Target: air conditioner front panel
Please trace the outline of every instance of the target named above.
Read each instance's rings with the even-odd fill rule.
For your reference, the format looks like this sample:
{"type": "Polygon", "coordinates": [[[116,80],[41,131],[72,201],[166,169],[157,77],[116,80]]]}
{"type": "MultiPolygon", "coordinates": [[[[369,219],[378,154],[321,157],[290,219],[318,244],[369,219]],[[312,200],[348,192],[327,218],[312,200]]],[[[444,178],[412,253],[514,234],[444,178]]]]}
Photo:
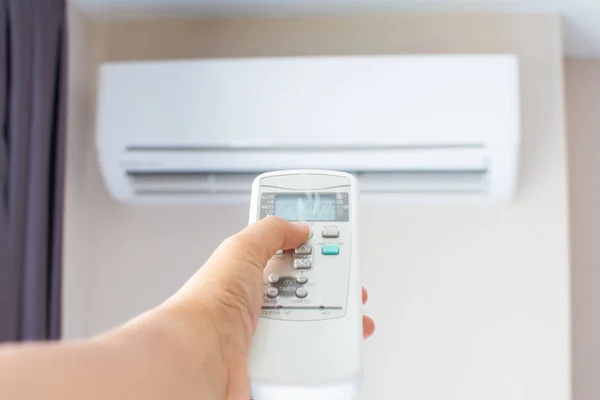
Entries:
{"type": "Polygon", "coordinates": [[[109,63],[103,66],[101,73],[98,145],[100,149],[123,149],[130,146],[187,147],[255,147],[352,146],[464,145],[497,142],[518,143],[518,86],[517,63],[514,57],[506,55],[442,56],[298,57],[109,63]]]}
{"type": "Polygon", "coordinates": [[[246,202],[252,178],[262,172],[285,169],[324,169],[345,171],[358,175],[364,198],[425,201],[511,200],[515,193],[520,139],[518,60],[512,55],[460,55],[408,56],[385,55],[381,56],[285,57],[107,63],[101,69],[97,147],[103,176],[112,195],[121,200],[133,203],[198,203],[220,201],[246,202]]]}

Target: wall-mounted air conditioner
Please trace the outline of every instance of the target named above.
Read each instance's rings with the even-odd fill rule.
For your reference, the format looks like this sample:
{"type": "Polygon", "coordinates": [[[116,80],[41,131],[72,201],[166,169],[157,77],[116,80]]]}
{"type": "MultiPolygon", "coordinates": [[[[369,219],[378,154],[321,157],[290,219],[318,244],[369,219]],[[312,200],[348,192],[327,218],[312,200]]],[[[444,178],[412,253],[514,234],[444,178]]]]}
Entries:
{"type": "Polygon", "coordinates": [[[220,59],[108,63],[101,70],[97,146],[102,173],[110,193],[119,200],[132,203],[199,203],[221,201],[247,201],[252,179],[262,172],[283,169],[329,169],[351,172],[359,177],[363,198],[399,201],[510,201],[514,196],[517,180],[520,134],[518,60],[512,55],[438,55],[434,56],[353,56],[220,59]]]}

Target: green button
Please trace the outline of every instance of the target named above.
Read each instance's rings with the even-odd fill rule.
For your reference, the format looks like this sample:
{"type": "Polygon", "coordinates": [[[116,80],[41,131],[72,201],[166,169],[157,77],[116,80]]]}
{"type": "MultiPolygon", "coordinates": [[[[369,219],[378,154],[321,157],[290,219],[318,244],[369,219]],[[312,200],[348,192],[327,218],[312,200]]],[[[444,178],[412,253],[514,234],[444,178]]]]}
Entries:
{"type": "Polygon", "coordinates": [[[339,246],[335,245],[324,245],[322,248],[322,254],[325,255],[338,255],[339,253],[339,246]]]}

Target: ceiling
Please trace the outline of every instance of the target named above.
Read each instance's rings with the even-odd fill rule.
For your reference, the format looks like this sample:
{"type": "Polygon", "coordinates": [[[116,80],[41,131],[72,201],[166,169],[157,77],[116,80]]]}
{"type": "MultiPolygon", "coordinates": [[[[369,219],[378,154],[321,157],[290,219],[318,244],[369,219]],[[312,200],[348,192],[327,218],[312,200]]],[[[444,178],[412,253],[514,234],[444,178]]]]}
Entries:
{"type": "Polygon", "coordinates": [[[328,0],[162,0],[69,0],[78,4],[88,13],[102,19],[125,19],[196,16],[201,17],[313,15],[334,15],[387,12],[392,13],[464,12],[493,13],[560,13],[565,20],[564,39],[566,55],[575,58],[600,58],[600,0],[328,0]]]}

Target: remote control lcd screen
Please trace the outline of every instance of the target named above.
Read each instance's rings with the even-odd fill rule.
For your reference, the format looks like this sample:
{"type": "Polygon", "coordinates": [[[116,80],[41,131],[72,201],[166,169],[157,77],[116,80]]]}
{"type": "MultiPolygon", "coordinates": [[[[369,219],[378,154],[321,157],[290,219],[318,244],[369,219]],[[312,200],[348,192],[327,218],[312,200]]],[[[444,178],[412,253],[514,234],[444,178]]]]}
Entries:
{"type": "Polygon", "coordinates": [[[336,208],[337,200],[335,194],[329,194],[307,193],[308,194],[295,195],[279,194],[275,196],[274,215],[283,219],[291,221],[336,221],[336,208]]]}

